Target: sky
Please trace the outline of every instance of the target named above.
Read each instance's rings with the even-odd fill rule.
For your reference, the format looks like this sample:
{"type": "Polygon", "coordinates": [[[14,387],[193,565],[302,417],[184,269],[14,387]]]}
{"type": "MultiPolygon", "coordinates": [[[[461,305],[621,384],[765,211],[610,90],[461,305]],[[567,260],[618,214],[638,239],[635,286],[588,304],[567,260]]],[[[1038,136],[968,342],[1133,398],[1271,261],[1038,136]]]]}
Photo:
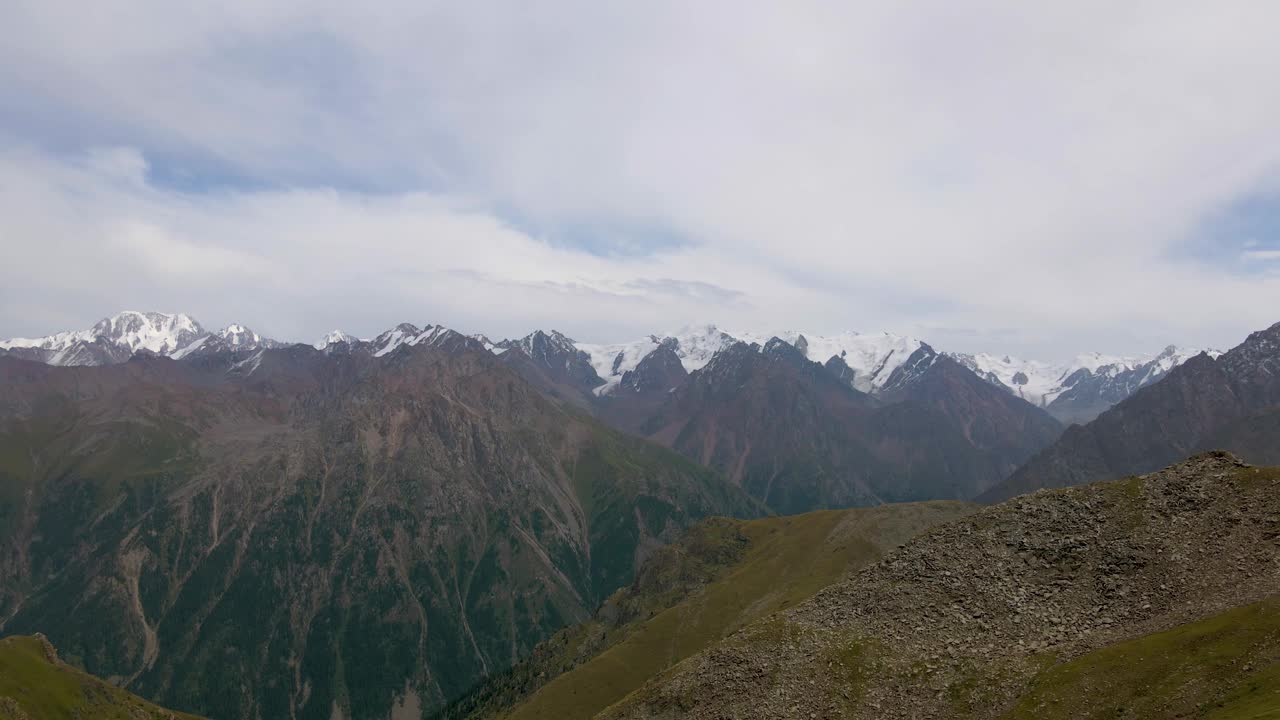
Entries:
{"type": "Polygon", "coordinates": [[[582,341],[620,341],[708,321],[729,329],[894,332],[920,336],[941,349],[1059,359],[1081,352],[1150,353],[1168,344],[1226,348],[1280,319],[1280,47],[1280,4],[1249,2],[663,2],[339,2],[279,0],[84,3],[9,0],[0,42],[0,338],[79,329],[123,308],[189,313],[211,328],[238,321],[272,337],[311,342],[335,327],[368,337],[400,322],[433,323],[501,338],[554,327],[582,341]]]}

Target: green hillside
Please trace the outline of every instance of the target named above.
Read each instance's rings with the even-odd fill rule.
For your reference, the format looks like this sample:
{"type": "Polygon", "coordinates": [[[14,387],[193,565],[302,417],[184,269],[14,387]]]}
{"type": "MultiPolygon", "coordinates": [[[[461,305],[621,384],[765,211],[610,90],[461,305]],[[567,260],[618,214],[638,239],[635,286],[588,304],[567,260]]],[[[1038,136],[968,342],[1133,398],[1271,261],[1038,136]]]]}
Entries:
{"type": "Polygon", "coordinates": [[[1109,646],[1061,664],[1051,665],[1034,678],[1031,689],[1021,698],[1007,720],[1039,720],[1130,717],[1137,718],[1182,717],[1215,720],[1260,720],[1280,717],[1280,597],[1273,598],[1166,631],[1109,646]]]}
{"type": "Polygon", "coordinates": [[[194,716],[166,710],[59,661],[51,644],[41,636],[11,636],[0,640],[0,720],[161,720],[198,719],[194,716]]]}

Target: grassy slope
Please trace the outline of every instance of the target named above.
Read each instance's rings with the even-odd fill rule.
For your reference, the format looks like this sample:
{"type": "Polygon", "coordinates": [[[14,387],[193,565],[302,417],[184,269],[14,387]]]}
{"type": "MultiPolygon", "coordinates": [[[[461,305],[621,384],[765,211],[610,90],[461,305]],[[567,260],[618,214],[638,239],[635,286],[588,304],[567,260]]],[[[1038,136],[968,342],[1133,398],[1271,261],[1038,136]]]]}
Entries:
{"type": "Polygon", "coordinates": [[[45,643],[36,636],[12,636],[0,640],[0,720],[57,720],[79,718],[99,718],[103,720],[129,720],[182,718],[196,720],[195,716],[170,712],[47,656],[45,643]]]}
{"type": "Polygon", "coordinates": [[[1007,716],[1008,720],[1070,718],[1126,718],[1184,717],[1211,720],[1247,720],[1280,719],[1280,598],[1275,598],[1162,632],[1109,646],[1062,664],[1051,665],[1035,677],[1031,688],[1007,716]]]}
{"type": "Polygon", "coordinates": [[[620,632],[623,638],[593,659],[556,678],[506,717],[516,719],[588,717],[617,701],[661,671],[698,652],[751,621],[804,600],[852,569],[869,564],[904,540],[927,527],[968,512],[969,506],[959,503],[936,502],[840,511],[822,511],[803,515],[742,522],[739,527],[750,543],[744,558],[699,593],[620,632]]]}

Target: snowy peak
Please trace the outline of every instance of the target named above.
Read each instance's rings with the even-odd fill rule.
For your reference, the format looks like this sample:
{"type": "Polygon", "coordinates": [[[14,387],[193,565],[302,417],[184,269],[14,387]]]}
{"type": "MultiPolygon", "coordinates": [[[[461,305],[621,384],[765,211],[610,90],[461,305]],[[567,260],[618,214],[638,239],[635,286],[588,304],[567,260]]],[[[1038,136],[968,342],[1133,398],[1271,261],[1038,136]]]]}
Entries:
{"type": "Polygon", "coordinates": [[[373,352],[374,357],[383,357],[403,345],[414,345],[423,331],[410,323],[402,323],[391,329],[382,333],[372,340],[373,352]]]}
{"type": "Polygon", "coordinates": [[[784,342],[808,359],[824,365],[834,357],[849,369],[842,374],[854,388],[864,392],[876,392],[883,388],[895,371],[925,344],[916,338],[887,333],[875,334],[845,333],[829,336],[792,330],[778,333],[726,332],[713,325],[699,325],[684,328],[674,333],[650,336],[630,343],[600,344],[577,343],[577,347],[590,356],[593,367],[606,384],[597,389],[597,395],[611,392],[625,373],[635,369],[642,360],[662,344],[670,345],[686,371],[691,372],[705,367],[716,354],[739,342],[755,345],[760,352],[766,351],[774,339],[784,342]]]}
{"type": "Polygon", "coordinates": [[[263,338],[255,332],[245,326],[233,323],[214,334],[229,347],[235,349],[257,347],[263,344],[263,338]]]}
{"type": "Polygon", "coordinates": [[[483,336],[466,336],[444,326],[430,324],[420,327],[410,323],[401,323],[369,340],[362,340],[353,335],[338,329],[332,330],[311,347],[329,353],[343,353],[352,352],[371,355],[377,358],[386,357],[405,347],[423,346],[452,348],[457,344],[468,345],[475,348],[484,346],[483,336]]]}
{"type": "Polygon", "coordinates": [[[100,321],[90,332],[96,337],[104,339],[117,346],[126,348],[133,352],[144,350],[163,355],[168,355],[190,344],[208,333],[188,315],[147,312],[126,311],[100,321]]]}
{"type": "Polygon", "coordinates": [[[595,390],[597,394],[608,394],[614,390],[627,372],[635,370],[643,359],[659,347],[665,345],[673,350],[686,372],[691,372],[705,366],[716,353],[732,345],[737,340],[732,336],[720,330],[714,325],[707,324],[687,327],[673,333],[649,336],[634,342],[603,344],[575,343],[576,348],[587,355],[596,374],[606,382],[595,390]]]}
{"type": "Polygon", "coordinates": [[[103,319],[88,330],[60,333],[39,339],[18,339],[0,342],[0,351],[54,365],[101,365],[123,362],[138,353],[148,353],[177,359],[227,350],[242,351],[281,346],[278,342],[263,337],[237,322],[211,334],[189,315],[152,312],[125,311],[103,319]]]}
{"type": "MultiPolygon", "coordinates": [[[[792,330],[775,335],[800,350],[808,359],[825,365],[832,357],[838,357],[852,374],[852,387],[863,392],[874,393],[884,389],[897,369],[909,360],[924,344],[920,339],[890,333],[868,334],[849,332],[827,336],[792,330]]],[[[740,336],[744,341],[766,344],[768,337],[743,332],[740,336]]]]}
{"type": "MultiPolygon", "coordinates": [[[[981,377],[1038,406],[1044,408],[1064,422],[1086,422],[1139,389],[1159,380],[1175,367],[1200,354],[1201,350],[1170,345],[1154,356],[1137,357],[1117,356],[1094,352],[1079,354],[1069,362],[1058,364],[983,353],[975,354],[952,353],[951,357],[972,370],[981,377]]],[[[1210,349],[1209,356],[1216,357],[1222,353],[1210,349]]]]}
{"type": "Polygon", "coordinates": [[[208,334],[195,320],[184,314],[126,311],[101,320],[89,330],[64,332],[42,338],[30,339],[16,339],[0,342],[0,349],[15,355],[56,365],[96,365],[123,362],[139,351],[168,356],[172,356],[200,341],[208,334]]]}
{"type": "Polygon", "coordinates": [[[575,357],[578,353],[578,348],[573,340],[559,331],[553,330],[548,333],[540,330],[535,331],[518,340],[509,340],[499,344],[507,349],[518,348],[536,362],[545,365],[559,365],[565,357],[575,357]]]}
{"type": "Polygon", "coordinates": [[[457,338],[471,343],[471,340],[448,328],[438,325],[427,325],[421,328],[410,323],[401,323],[369,340],[365,341],[341,330],[333,330],[312,347],[329,352],[342,348],[359,351],[380,358],[388,355],[403,347],[424,346],[438,346],[457,338]]]}
{"type": "Polygon", "coordinates": [[[339,329],[335,329],[326,334],[322,339],[312,346],[319,350],[325,350],[334,345],[353,345],[359,342],[358,338],[339,329]]]}

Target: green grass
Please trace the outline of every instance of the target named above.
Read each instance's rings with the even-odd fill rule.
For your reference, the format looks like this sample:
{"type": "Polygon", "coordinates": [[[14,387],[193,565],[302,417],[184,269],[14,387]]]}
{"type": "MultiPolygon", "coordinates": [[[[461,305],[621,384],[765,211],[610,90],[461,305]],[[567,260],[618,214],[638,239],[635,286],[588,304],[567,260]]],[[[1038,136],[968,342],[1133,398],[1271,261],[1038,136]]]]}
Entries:
{"type": "Polygon", "coordinates": [[[1005,716],[1008,720],[1067,718],[1145,718],[1180,717],[1219,720],[1256,720],[1280,717],[1280,598],[1274,598],[1170,630],[1112,645],[1064,663],[1050,665],[1038,675],[1012,711],[1005,716]]]}
{"type": "Polygon", "coordinates": [[[932,517],[918,505],[837,511],[823,511],[788,517],[775,517],[741,522],[739,528],[750,544],[742,559],[696,594],[634,626],[619,631],[625,637],[589,661],[557,677],[505,717],[515,720],[589,718],[641,686],[645,681],[715,643],[750,622],[795,605],[842,577],[847,571],[873,562],[891,547],[878,544],[884,526],[893,524],[920,529],[934,521],[966,512],[966,505],[939,503],[932,506],[932,517]],[[853,522],[852,530],[841,523],[853,522]]]}
{"type": "Polygon", "coordinates": [[[134,720],[172,718],[196,720],[195,716],[169,712],[120,689],[62,663],[46,657],[44,644],[35,636],[13,636],[0,640],[0,720],[70,720],[82,718],[94,718],[104,720],[134,720]]]}

